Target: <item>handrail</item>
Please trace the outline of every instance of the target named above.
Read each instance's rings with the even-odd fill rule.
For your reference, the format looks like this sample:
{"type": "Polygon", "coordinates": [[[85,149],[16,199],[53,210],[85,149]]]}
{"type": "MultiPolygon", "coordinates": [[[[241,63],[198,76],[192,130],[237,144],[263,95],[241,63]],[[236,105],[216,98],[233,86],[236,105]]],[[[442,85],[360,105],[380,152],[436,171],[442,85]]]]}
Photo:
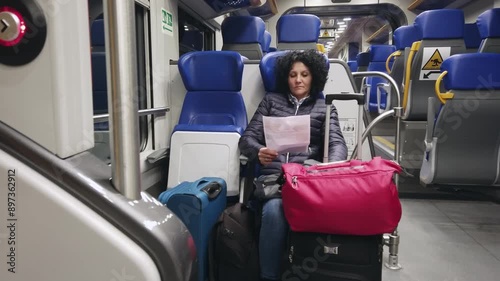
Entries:
{"type": "MultiPolygon", "coordinates": [[[[391,76],[387,74],[382,72],[372,71],[368,71],[364,72],[356,72],[352,73],[353,77],[360,76],[364,77],[369,76],[378,76],[387,79],[394,89],[396,93],[397,101],[397,106],[392,109],[381,114],[370,123],[364,133],[364,138],[366,138],[375,125],[383,119],[387,118],[390,115],[394,115],[396,119],[395,147],[394,160],[398,163],[400,163],[400,151],[399,147],[401,127],[402,108],[401,105],[401,95],[400,90],[395,80],[391,76]]],[[[395,174],[395,181],[396,185],[399,189],[399,175],[395,174]]],[[[357,147],[355,147],[355,150],[352,155],[356,155],[355,154],[357,147]]]]}
{"type": "Polygon", "coordinates": [[[110,130],[112,181],[114,188],[127,198],[133,200],[140,199],[141,187],[139,153],[139,132],[138,103],[135,99],[138,82],[137,76],[135,14],[134,1],[108,0],[103,3],[104,9],[106,61],[106,65],[108,76],[108,105],[110,125],[110,130]]]}
{"type": "Polygon", "coordinates": [[[396,56],[398,57],[402,55],[402,52],[399,50],[398,50],[394,52],[390,55],[389,56],[386,61],[386,65],[385,63],[386,69],[388,74],[391,74],[391,69],[389,67],[390,61],[392,57],[396,57],[396,56]]]}
{"type": "Polygon", "coordinates": [[[441,83],[443,78],[447,75],[448,71],[445,71],[441,73],[437,79],[435,85],[435,91],[438,98],[442,104],[446,104],[446,100],[451,99],[454,97],[454,94],[449,91],[445,93],[441,93],[440,90],[441,83]]]}
{"type": "MultiPolygon", "coordinates": [[[[140,117],[150,115],[158,115],[162,113],[165,113],[170,111],[170,107],[162,107],[158,108],[155,108],[139,110],[138,112],[138,116],[140,117]]],[[[101,114],[97,115],[93,115],[93,122],[95,123],[99,123],[103,122],[108,121],[109,117],[109,114],[101,114]]]]}
{"type": "Polygon", "coordinates": [[[409,96],[409,91],[411,75],[411,68],[413,60],[413,58],[415,54],[419,49],[421,44],[421,41],[417,41],[412,44],[408,58],[406,64],[405,73],[406,73],[404,81],[404,85],[403,108],[406,109],[407,104],[409,96]]]}

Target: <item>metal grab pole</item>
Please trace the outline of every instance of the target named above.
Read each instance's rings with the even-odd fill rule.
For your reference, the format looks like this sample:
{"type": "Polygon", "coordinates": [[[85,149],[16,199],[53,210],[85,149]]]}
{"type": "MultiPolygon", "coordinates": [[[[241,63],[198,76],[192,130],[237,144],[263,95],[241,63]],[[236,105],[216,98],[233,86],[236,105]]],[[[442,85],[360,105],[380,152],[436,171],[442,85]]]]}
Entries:
{"type": "MultiPolygon", "coordinates": [[[[397,106],[393,108],[394,109],[383,113],[370,123],[363,136],[363,140],[367,137],[369,133],[377,123],[391,115],[396,116],[396,124],[395,147],[394,159],[399,165],[400,161],[400,148],[399,148],[401,124],[401,119],[403,115],[403,110],[402,106],[400,89],[394,79],[389,75],[383,72],[369,71],[364,72],[356,72],[352,73],[353,77],[360,76],[378,76],[387,79],[396,93],[397,101],[397,106]]],[[[398,261],[398,257],[400,238],[397,228],[393,233],[389,234],[385,242],[385,243],[389,248],[389,257],[388,262],[384,265],[391,270],[398,270],[402,268],[398,261]]],[[[395,183],[398,190],[399,190],[399,174],[395,174],[395,183]]]]}
{"type": "Polygon", "coordinates": [[[135,96],[138,83],[137,78],[135,21],[134,1],[126,0],[104,0],[104,7],[105,35],[107,76],[108,106],[110,120],[112,176],[112,182],[115,188],[126,197],[132,200],[140,199],[140,190],[139,136],[138,105],[135,96]]]}

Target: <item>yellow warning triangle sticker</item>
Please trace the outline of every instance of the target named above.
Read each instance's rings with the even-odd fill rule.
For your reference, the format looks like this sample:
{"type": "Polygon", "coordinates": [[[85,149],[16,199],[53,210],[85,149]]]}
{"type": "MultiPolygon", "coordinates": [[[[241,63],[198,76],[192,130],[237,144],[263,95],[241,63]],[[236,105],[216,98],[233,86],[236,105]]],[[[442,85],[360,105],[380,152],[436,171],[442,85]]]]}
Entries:
{"type": "Polygon", "coordinates": [[[423,67],[422,70],[440,70],[440,67],[443,61],[443,59],[438,49],[437,48],[430,58],[423,67]]]}

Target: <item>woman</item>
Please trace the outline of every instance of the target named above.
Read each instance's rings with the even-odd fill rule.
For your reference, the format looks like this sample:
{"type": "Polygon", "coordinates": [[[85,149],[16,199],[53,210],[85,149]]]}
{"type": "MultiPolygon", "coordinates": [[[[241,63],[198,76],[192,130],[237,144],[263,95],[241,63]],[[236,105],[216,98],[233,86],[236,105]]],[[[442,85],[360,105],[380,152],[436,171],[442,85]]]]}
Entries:
{"type": "MultiPolygon", "coordinates": [[[[326,109],[325,100],[319,98],[327,80],[328,72],[325,61],[325,57],[314,50],[290,52],[278,59],[276,67],[278,93],[267,93],[258,107],[239,143],[240,152],[252,160],[257,157],[261,165],[261,176],[258,181],[269,176],[280,174],[282,163],[304,163],[307,158],[322,162],[326,109]],[[280,155],[274,150],[266,147],[263,126],[263,116],[285,117],[295,115],[311,115],[310,142],[308,153],[289,153],[280,155]]],[[[267,200],[263,204],[259,247],[261,274],[262,280],[280,280],[282,255],[285,249],[288,226],[283,213],[281,197],[267,200]]],[[[347,148],[339,124],[336,108],[332,105],[330,124],[329,151],[329,161],[338,161],[347,159],[347,148]]]]}

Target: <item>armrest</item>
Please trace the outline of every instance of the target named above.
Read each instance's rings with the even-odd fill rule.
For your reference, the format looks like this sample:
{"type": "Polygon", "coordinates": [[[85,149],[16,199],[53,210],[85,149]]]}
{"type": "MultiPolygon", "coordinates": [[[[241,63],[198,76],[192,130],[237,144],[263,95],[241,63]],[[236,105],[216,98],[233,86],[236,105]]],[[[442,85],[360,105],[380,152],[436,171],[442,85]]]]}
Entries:
{"type": "Polygon", "coordinates": [[[377,100],[378,110],[379,114],[384,112],[391,108],[391,88],[390,84],[386,83],[378,83],[377,86],[377,100]],[[381,95],[382,89],[386,94],[386,101],[385,108],[382,108],[381,105],[381,95]]]}
{"type": "Polygon", "coordinates": [[[240,160],[240,164],[242,165],[246,165],[248,162],[248,157],[244,156],[246,155],[241,154],[239,158],[240,160]]]}

